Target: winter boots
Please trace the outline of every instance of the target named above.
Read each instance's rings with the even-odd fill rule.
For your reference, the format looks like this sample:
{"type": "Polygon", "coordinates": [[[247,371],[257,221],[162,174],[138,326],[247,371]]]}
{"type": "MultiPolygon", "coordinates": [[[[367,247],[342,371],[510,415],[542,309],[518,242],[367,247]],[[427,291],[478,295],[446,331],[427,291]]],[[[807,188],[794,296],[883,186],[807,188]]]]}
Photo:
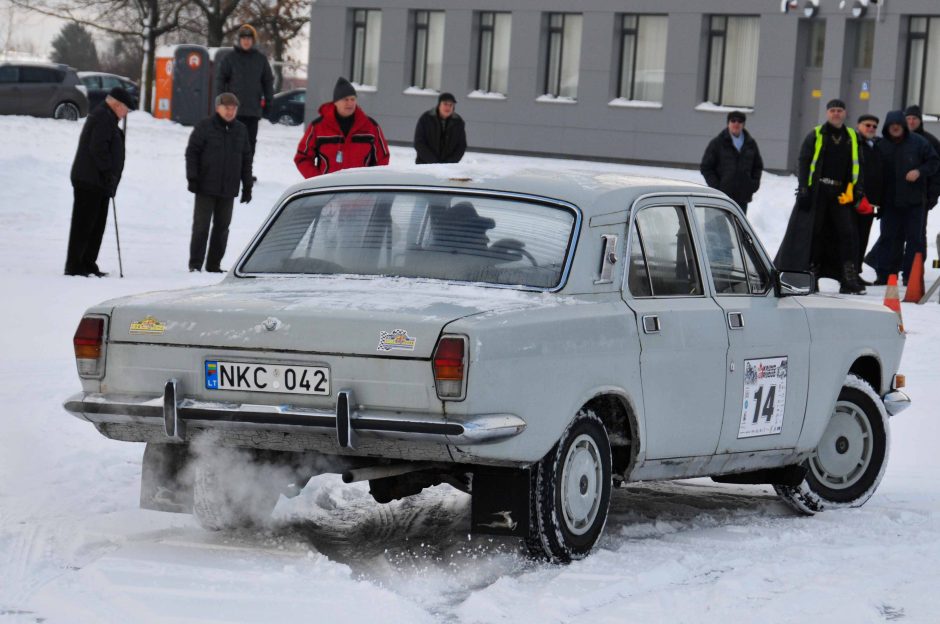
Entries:
{"type": "Polygon", "coordinates": [[[860,281],[858,272],[854,262],[849,261],[842,264],[842,279],[840,285],[840,294],[864,295],[867,292],[864,286],[860,281]]]}

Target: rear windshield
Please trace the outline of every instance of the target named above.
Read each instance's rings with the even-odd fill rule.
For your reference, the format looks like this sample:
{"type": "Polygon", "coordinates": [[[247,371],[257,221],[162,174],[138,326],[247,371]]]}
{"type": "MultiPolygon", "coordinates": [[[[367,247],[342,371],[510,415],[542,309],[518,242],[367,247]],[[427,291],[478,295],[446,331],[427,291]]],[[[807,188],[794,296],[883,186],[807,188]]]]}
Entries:
{"type": "Polygon", "coordinates": [[[242,274],[346,274],[428,278],[552,289],[560,284],[576,219],[575,211],[564,207],[503,197],[405,191],[381,191],[373,192],[344,192],[309,195],[293,199],[278,213],[238,271],[242,274]]]}

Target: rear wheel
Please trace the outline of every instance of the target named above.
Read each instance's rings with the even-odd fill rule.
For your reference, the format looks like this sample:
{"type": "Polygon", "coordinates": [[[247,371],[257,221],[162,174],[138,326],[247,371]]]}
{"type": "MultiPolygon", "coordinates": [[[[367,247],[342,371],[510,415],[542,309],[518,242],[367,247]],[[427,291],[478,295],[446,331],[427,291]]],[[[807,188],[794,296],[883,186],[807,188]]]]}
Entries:
{"type": "Polygon", "coordinates": [[[80,112],[78,106],[71,102],[61,102],[54,108],[53,117],[56,119],[62,119],[74,121],[79,120],[80,112]]]}
{"type": "Polygon", "coordinates": [[[590,552],[600,536],[606,522],[611,492],[611,453],[609,439],[602,421],[592,412],[581,411],[552,450],[531,469],[530,500],[530,532],[526,542],[530,555],[556,562],[567,562],[585,557],[590,552]]]}
{"type": "Polygon", "coordinates": [[[287,113],[281,113],[277,119],[278,124],[291,126],[298,125],[298,123],[291,114],[287,113]]]}
{"type": "Polygon", "coordinates": [[[799,486],[775,486],[777,493],[789,504],[801,513],[810,515],[829,508],[861,506],[870,498],[880,483],[887,463],[889,440],[888,417],[881,400],[869,384],[854,375],[849,375],[842,388],[826,429],[813,456],[804,463],[807,475],[799,486]]]}

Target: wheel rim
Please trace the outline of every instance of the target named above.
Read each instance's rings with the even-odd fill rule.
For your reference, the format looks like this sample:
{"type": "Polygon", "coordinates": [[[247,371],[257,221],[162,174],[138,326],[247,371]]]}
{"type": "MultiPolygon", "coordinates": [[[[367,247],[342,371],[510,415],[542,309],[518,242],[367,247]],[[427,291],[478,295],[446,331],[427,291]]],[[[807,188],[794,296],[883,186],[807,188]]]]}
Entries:
{"type": "Polygon", "coordinates": [[[77,107],[73,104],[69,103],[61,103],[56,108],[54,115],[55,119],[77,120],[79,115],[77,107]]]}
{"type": "Polygon", "coordinates": [[[282,114],[278,119],[278,123],[282,125],[294,125],[294,121],[292,116],[288,114],[282,114]]]}
{"type": "Polygon", "coordinates": [[[561,499],[564,521],[567,528],[573,534],[582,535],[590,530],[597,516],[602,497],[603,469],[600,452],[593,438],[586,434],[580,434],[571,444],[565,457],[562,469],[561,490],[561,499]]]}
{"type": "Polygon", "coordinates": [[[849,488],[859,481],[872,461],[873,447],[873,434],[870,422],[864,411],[853,403],[841,401],[836,404],[835,410],[817,449],[816,455],[810,460],[810,469],[818,481],[827,487],[838,490],[849,488]]]}

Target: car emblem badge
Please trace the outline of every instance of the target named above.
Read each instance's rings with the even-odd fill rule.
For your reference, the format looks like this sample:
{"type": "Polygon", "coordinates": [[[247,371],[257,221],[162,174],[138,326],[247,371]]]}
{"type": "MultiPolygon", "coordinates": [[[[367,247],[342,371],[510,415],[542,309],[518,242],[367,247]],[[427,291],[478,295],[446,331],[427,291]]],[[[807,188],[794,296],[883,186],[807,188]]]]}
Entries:
{"type": "Polygon", "coordinates": [[[264,320],[262,324],[265,329],[269,331],[273,331],[279,328],[280,324],[279,320],[273,317],[269,317],[264,320]]]}
{"type": "Polygon", "coordinates": [[[142,320],[130,323],[129,334],[163,334],[166,329],[166,324],[155,319],[152,315],[148,315],[142,320]]]}
{"type": "Polygon", "coordinates": [[[406,330],[400,329],[396,329],[391,331],[380,331],[380,338],[377,350],[382,351],[400,350],[409,351],[414,351],[416,342],[416,338],[408,336],[406,330]]]}

